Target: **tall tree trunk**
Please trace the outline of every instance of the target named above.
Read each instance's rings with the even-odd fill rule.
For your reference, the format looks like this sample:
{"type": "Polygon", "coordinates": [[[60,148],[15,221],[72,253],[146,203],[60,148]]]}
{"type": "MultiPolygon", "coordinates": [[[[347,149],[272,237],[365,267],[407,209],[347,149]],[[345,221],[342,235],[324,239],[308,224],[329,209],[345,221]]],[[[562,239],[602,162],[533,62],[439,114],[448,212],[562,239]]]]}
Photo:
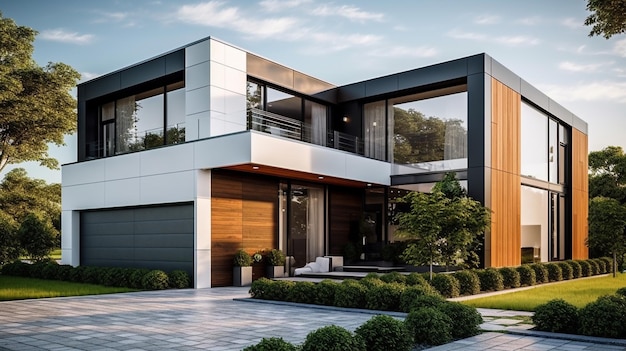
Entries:
{"type": "Polygon", "coordinates": [[[614,250],[613,255],[613,276],[615,279],[616,275],[617,265],[616,253],[614,250]]]}

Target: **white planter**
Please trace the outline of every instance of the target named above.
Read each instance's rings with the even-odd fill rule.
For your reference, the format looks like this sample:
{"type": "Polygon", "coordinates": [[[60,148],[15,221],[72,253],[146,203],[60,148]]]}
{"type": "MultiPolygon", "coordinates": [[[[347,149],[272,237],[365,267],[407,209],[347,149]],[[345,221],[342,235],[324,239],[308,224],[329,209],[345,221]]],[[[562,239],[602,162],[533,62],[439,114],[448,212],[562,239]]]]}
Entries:
{"type": "Polygon", "coordinates": [[[252,266],[242,267],[237,266],[233,268],[233,286],[247,286],[251,285],[252,281],[252,266]]]}
{"type": "Polygon", "coordinates": [[[271,279],[274,278],[280,278],[284,277],[285,270],[285,266],[267,266],[266,269],[266,276],[271,279]]]}

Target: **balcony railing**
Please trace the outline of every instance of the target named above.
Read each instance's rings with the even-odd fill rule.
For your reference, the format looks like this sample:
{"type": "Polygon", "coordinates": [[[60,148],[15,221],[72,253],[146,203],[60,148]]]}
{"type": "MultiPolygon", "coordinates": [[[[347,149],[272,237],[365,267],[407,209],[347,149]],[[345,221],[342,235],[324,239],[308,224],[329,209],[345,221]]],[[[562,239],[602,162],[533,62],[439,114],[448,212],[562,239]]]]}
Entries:
{"type": "Polygon", "coordinates": [[[248,111],[248,130],[254,130],[278,136],[332,148],[361,155],[364,155],[364,146],[362,138],[357,137],[349,134],[331,130],[322,130],[316,131],[304,122],[270,112],[261,110],[251,107],[248,111]]]}

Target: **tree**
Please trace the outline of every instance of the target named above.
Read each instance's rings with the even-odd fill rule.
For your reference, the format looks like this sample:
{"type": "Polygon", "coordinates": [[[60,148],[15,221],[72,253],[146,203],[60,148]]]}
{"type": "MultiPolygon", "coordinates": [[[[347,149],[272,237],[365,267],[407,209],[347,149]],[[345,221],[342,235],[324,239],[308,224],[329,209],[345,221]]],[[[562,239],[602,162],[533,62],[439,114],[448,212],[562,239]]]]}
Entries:
{"type": "Polygon", "coordinates": [[[0,267],[5,264],[13,261],[19,258],[20,254],[19,245],[17,239],[17,226],[14,220],[4,212],[0,211],[0,267]]]}
{"type": "Polygon", "coordinates": [[[49,256],[50,252],[54,249],[56,241],[58,235],[49,219],[38,213],[29,213],[21,224],[17,232],[17,238],[21,248],[22,248],[27,256],[34,261],[39,261],[49,256]]]}
{"type": "Polygon", "coordinates": [[[622,0],[588,0],[587,6],[587,10],[592,12],[586,19],[584,24],[588,26],[593,26],[589,36],[600,35],[607,39],[616,34],[624,33],[626,30],[626,1],[622,0]]]}
{"type": "Polygon", "coordinates": [[[20,163],[27,161],[38,161],[41,165],[51,168],[58,168],[58,161],[48,155],[48,143],[63,145],[64,135],[74,132],[76,128],[76,101],[70,94],[70,90],[75,86],[80,76],[74,69],[64,63],[49,63],[44,67],[38,66],[32,58],[34,38],[37,32],[27,27],[16,25],[14,21],[8,18],[4,18],[0,11],[0,172],[8,164],[20,163]]]}
{"type": "Polygon", "coordinates": [[[604,197],[595,197],[590,201],[589,212],[589,232],[587,240],[587,246],[591,249],[597,250],[603,255],[608,255],[613,257],[614,277],[617,266],[617,257],[619,256],[621,260],[626,252],[626,236],[623,234],[626,227],[626,208],[620,204],[617,200],[604,197]]]}
{"type": "Polygon", "coordinates": [[[589,198],[600,197],[604,197],[616,199],[622,204],[626,204],[626,155],[621,147],[617,146],[609,146],[600,151],[590,152],[588,159],[589,161],[589,198]]]}

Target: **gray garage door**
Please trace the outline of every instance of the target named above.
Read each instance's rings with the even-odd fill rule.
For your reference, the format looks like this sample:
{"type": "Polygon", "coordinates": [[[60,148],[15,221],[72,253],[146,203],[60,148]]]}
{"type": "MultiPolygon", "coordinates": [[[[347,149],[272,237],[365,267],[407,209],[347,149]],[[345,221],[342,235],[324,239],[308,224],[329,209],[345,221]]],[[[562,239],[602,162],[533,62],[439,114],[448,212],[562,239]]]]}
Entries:
{"type": "Polygon", "coordinates": [[[193,275],[193,232],[194,228],[193,209],[193,204],[152,207],[128,208],[109,210],[87,211],[81,213],[80,265],[93,266],[126,267],[139,267],[169,271],[177,269],[182,269],[193,275]]]}

